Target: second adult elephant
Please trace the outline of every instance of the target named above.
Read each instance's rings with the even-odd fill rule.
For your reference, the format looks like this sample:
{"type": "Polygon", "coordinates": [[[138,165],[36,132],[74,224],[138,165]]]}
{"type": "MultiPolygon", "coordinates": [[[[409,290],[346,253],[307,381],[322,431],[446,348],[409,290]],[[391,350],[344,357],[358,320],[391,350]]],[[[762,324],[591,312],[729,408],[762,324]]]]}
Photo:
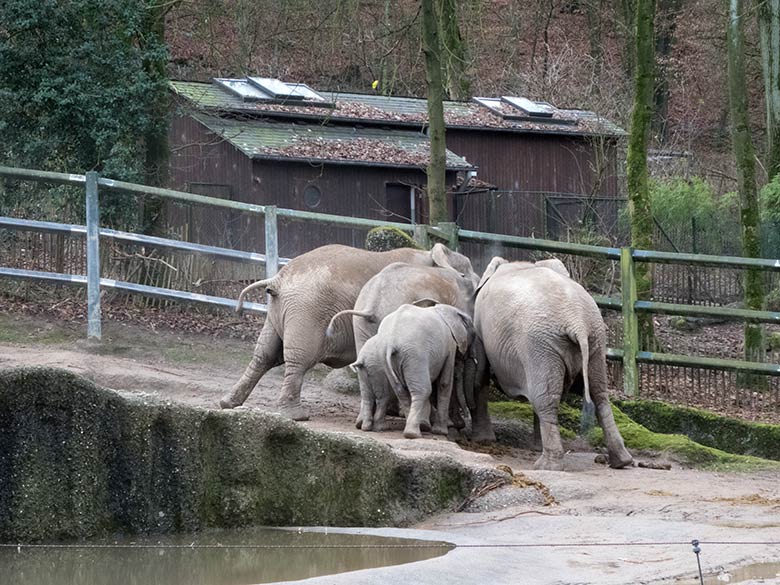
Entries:
{"type": "MultiPolygon", "coordinates": [[[[496,256],[487,268],[479,285],[475,306],[475,327],[484,349],[484,355],[502,389],[511,397],[525,396],[530,402],[539,418],[543,452],[534,467],[542,469],[563,469],[563,451],[558,425],[558,409],[561,395],[581,372],[583,379],[586,405],[592,398],[608,451],[610,466],[617,468],[629,465],[633,458],[626,449],[614,420],[608,397],[606,366],[606,328],[596,303],[583,287],[562,273],[546,267],[529,266],[525,263],[510,263],[496,256]]],[[[473,426],[483,432],[490,423],[484,419],[487,411],[478,408],[473,426]]],[[[479,403],[485,403],[484,388],[479,403]]]]}
{"type": "Polygon", "coordinates": [[[222,408],[232,408],[244,403],[262,376],[272,367],[285,364],[284,379],[278,401],[279,412],[295,420],[305,420],[309,417],[299,400],[304,373],[320,362],[333,367],[344,367],[356,359],[354,340],[351,330],[345,335],[327,339],[325,331],[332,317],[339,311],[352,308],[364,284],[387,265],[399,261],[422,265],[450,267],[471,277],[474,273],[468,258],[437,243],[430,252],[406,248],[383,252],[373,252],[341,245],[323,246],[293,259],[274,276],[245,287],[239,298],[239,308],[247,293],[255,289],[265,290],[269,296],[267,317],[257,341],[252,359],[240,379],[220,402],[222,408]]]}
{"type": "MultiPolygon", "coordinates": [[[[366,342],[376,334],[384,318],[403,305],[423,300],[428,304],[438,304],[450,305],[469,315],[473,315],[473,296],[477,282],[476,274],[462,273],[448,267],[415,265],[403,263],[392,263],[368,281],[360,292],[353,309],[341,311],[332,318],[326,333],[330,339],[348,338],[351,330],[354,339],[355,349],[358,355],[366,342]]],[[[366,389],[364,379],[359,380],[364,404],[367,396],[377,395],[384,396],[390,394],[389,382],[377,376],[375,383],[386,387],[366,389]]],[[[456,365],[458,381],[458,396],[462,395],[462,359],[456,365]]],[[[362,407],[355,424],[361,429],[365,421],[370,425],[370,420],[365,417],[366,409],[362,407]]]]}

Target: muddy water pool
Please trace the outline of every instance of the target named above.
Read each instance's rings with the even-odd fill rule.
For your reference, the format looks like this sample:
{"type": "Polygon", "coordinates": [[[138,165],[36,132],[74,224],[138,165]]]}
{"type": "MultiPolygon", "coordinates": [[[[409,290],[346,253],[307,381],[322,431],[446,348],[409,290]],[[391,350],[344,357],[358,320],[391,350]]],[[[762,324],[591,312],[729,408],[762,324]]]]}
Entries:
{"type": "Polygon", "coordinates": [[[360,535],[266,529],[242,529],[163,537],[107,539],[57,545],[0,547],[0,582],[5,585],[245,585],[299,579],[423,560],[446,554],[451,548],[447,543],[360,535]]]}

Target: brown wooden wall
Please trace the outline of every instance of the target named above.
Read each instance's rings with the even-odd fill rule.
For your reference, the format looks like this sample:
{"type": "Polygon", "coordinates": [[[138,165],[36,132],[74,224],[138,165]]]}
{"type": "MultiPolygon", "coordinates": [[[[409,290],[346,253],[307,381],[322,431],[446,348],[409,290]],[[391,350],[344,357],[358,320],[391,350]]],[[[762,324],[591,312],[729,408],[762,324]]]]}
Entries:
{"type": "MultiPolygon", "coordinates": [[[[587,211],[595,218],[595,230],[609,235],[617,229],[619,185],[617,173],[617,149],[614,140],[591,140],[584,137],[457,130],[447,130],[447,147],[478,167],[477,178],[497,186],[498,190],[458,194],[455,201],[457,223],[464,229],[530,237],[568,239],[570,226],[577,226],[587,210],[582,196],[596,196],[587,211]],[[601,162],[603,171],[597,174],[597,161],[601,162]]],[[[494,254],[502,254],[511,259],[521,259],[527,255],[515,250],[502,250],[465,242],[461,249],[472,258],[476,266],[483,267],[494,254]]]]}
{"type": "Polygon", "coordinates": [[[517,191],[543,191],[560,193],[599,194],[606,196],[618,196],[618,184],[616,158],[616,146],[612,140],[593,140],[579,136],[551,135],[525,133],[495,132],[449,129],[446,134],[447,147],[478,167],[477,176],[502,190],[517,191]],[[599,185],[595,185],[597,152],[602,152],[607,163],[599,185]]]}
{"type": "MultiPolygon", "coordinates": [[[[311,165],[307,163],[253,160],[225,141],[220,141],[196,120],[183,116],[173,122],[171,128],[172,155],[170,164],[172,188],[223,197],[226,190],[220,185],[228,185],[230,199],[249,203],[273,205],[283,208],[402,222],[406,219],[387,214],[387,184],[425,185],[425,170],[351,165],[311,165]],[[321,191],[321,203],[315,208],[308,207],[304,201],[304,191],[308,185],[316,185],[321,191]]],[[[187,238],[209,244],[230,245],[244,250],[263,251],[263,222],[257,218],[213,208],[186,210],[173,208],[170,214],[172,226],[188,230],[187,238]]],[[[280,256],[290,257],[327,243],[341,243],[362,247],[366,231],[331,227],[311,222],[289,222],[280,220],[280,256]]],[[[448,183],[454,183],[456,174],[448,172],[448,183]]],[[[424,208],[424,201],[418,197],[417,210],[424,208]]],[[[426,219],[418,214],[416,220],[426,219]]]]}

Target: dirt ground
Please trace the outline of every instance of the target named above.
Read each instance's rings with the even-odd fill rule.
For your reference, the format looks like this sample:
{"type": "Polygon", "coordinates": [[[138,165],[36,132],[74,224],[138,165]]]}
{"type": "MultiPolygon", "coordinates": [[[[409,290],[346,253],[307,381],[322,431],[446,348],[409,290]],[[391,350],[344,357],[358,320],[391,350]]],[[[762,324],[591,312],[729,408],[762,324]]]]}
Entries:
{"type": "MultiPolygon", "coordinates": [[[[469,465],[509,466],[520,478],[537,482],[536,487],[502,487],[477,498],[461,512],[450,512],[428,519],[415,528],[477,538],[488,534],[517,542],[534,538],[554,542],[668,541],[717,540],[776,544],[728,545],[703,545],[702,562],[705,572],[716,573],[751,562],[780,562],[780,472],[716,473],[687,469],[672,461],[671,471],[639,468],[612,470],[594,462],[595,453],[575,442],[569,443],[564,472],[532,471],[532,464],[538,453],[509,447],[494,449],[491,454],[469,451],[441,437],[428,436],[412,442],[401,436],[402,421],[394,418],[391,431],[368,435],[410,457],[422,457],[438,451],[469,465]],[[504,533],[521,522],[517,533],[504,533]],[[542,493],[545,486],[554,503],[542,493]]],[[[82,324],[52,322],[49,318],[0,312],[0,368],[35,365],[66,368],[111,389],[155,394],[167,399],[204,408],[217,408],[218,398],[236,382],[251,354],[253,341],[207,335],[182,335],[149,327],[113,322],[104,323],[102,343],[86,342],[82,324]]],[[[585,568],[571,569],[579,577],[549,582],[654,582],[658,579],[694,575],[695,559],[689,549],[677,547],[668,560],[652,546],[582,553],[581,564],[602,563],[604,555],[612,555],[615,566],[624,568],[627,581],[589,577],[585,568]],[[629,578],[637,563],[647,570],[629,578]]],[[[307,375],[302,400],[311,413],[311,420],[302,424],[315,429],[346,433],[358,433],[353,424],[358,408],[359,397],[335,391],[323,381],[331,370],[322,366],[307,375]]],[[[272,410],[281,380],[281,369],[274,369],[265,376],[243,408],[272,410]]],[[[634,453],[637,460],[667,461],[663,455],[634,453]]],[[[752,581],[780,584],[777,574],[752,581]]]]}

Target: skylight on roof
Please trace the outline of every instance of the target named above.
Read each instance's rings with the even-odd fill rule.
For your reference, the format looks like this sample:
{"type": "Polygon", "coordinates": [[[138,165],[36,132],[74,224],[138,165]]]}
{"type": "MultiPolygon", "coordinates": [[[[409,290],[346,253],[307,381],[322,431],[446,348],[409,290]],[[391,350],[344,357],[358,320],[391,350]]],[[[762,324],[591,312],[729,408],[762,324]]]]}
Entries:
{"type": "Polygon", "coordinates": [[[266,101],[272,99],[271,95],[265,92],[243,79],[214,78],[214,82],[245,101],[266,101]]]}
{"type": "Polygon", "coordinates": [[[557,108],[546,102],[539,102],[530,100],[526,98],[513,96],[502,96],[501,100],[507,103],[532,117],[539,117],[552,118],[557,108]]]}
{"type": "Polygon", "coordinates": [[[240,97],[243,101],[262,102],[286,105],[314,105],[328,107],[335,107],[334,103],[328,101],[322,96],[303,83],[287,83],[274,78],[248,77],[243,79],[214,78],[214,82],[234,95],[240,97]]]}

